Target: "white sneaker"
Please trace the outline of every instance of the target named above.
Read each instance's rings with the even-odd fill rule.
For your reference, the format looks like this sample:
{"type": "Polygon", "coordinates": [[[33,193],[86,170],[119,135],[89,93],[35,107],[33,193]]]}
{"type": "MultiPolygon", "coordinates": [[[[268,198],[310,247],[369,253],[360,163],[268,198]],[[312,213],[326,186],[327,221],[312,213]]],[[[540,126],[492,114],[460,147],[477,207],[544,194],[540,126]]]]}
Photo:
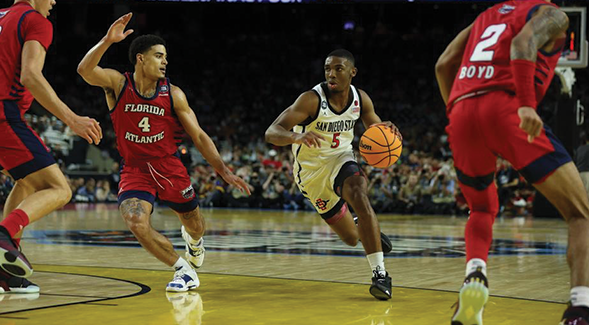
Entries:
{"type": "Polygon", "coordinates": [[[200,283],[196,271],[192,269],[185,269],[184,267],[180,267],[180,269],[176,270],[173,280],[169,282],[166,288],[166,291],[175,292],[185,292],[191,289],[195,289],[195,288],[199,287],[200,283]]]}
{"type": "Polygon", "coordinates": [[[187,261],[195,268],[200,268],[204,262],[205,254],[204,242],[204,238],[201,238],[198,245],[190,244],[193,240],[191,236],[187,233],[184,226],[182,226],[181,229],[182,236],[187,245],[185,245],[186,251],[185,256],[187,261]]]}

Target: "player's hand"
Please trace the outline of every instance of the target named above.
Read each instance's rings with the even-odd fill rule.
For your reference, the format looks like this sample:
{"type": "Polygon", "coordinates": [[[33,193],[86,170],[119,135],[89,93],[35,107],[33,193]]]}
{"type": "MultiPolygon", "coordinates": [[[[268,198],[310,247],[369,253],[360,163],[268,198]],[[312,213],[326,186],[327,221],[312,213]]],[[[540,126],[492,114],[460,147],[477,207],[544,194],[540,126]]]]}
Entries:
{"type": "Polygon", "coordinates": [[[326,141],[324,137],[312,131],[307,132],[300,134],[295,135],[294,143],[299,144],[303,144],[310,148],[312,147],[321,148],[321,144],[320,141],[322,140],[326,141]]]}
{"type": "Polygon", "coordinates": [[[84,116],[77,116],[73,119],[72,123],[68,124],[71,130],[78,135],[83,138],[89,143],[98,145],[102,137],[102,130],[99,124],[95,119],[84,116]]]}
{"type": "Polygon", "coordinates": [[[519,127],[523,130],[528,134],[528,142],[531,143],[533,142],[534,138],[540,136],[541,132],[543,128],[543,123],[541,119],[533,108],[524,106],[518,109],[518,115],[521,121],[519,127]]]}
{"type": "Polygon", "coordinates": [[[132,16],[132,13],[128,13],[115,21],[110,27],[107,33],[106,37],[106,41],[110,43],[117,43],[125,39],[129,35],[135,31],[132,29],[125,31],[125,29],[130,20],[132,16]]]}
{"type": "Polygon", "coordinates": [[[247,183],[241,178],[235,175],[227,168],[225,168],[225,169],[220,175],[227,183],[234,186],[240,190],[242,192],[244,192],[251,196],[251,192],[247,183]]]}
{"type": "Polygon", "coordinates": [[[375,123],[369,126],[369,127],[382,125],[383,126],[387,128],[390,128],[393,132],[401,141],[402,143],[403,138],[401,133],[397,127],[390,121],[382,121],[384,122],[376,123],[375,123]]]}

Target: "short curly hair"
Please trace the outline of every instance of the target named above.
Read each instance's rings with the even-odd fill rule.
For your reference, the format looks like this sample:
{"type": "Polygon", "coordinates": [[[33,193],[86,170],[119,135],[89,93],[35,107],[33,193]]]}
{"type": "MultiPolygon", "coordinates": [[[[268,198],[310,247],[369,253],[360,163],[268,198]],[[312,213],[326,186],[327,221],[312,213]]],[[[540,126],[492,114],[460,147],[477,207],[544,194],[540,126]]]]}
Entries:
{"type": "Polygon", "coordinates": [[[129,50],[129,59],[132,65],[135,65],[137,62],[137,57],[136,59],[138,53],[144,53],[149,50],[152,46],[157,45],[161,45],[166,46],[166,42],[160,37],[155,35],[143,35],[134,39],[131,44],[129,50]]]}

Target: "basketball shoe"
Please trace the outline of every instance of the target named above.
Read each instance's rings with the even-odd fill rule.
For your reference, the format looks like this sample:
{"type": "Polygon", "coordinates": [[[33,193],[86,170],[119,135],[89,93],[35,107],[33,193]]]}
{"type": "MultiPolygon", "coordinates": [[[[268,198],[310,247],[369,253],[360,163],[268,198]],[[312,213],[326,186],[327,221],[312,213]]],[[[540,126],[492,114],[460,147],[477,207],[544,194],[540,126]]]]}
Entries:
{"type": "Polygon", "coordinates": [[[375,270],[373,271],[372,284],[369,291],[374,297],[380,300],[386,300],[391,299],[392,295],[392,281],[387,271],[383,277],[381,273],[375,270]]]}
{"type": "Polygon", "coordinates": [[[169,282],[166,288],[166,291],[173,292],[185,292],[191,289],[197,288],[201,284],[198,277],[196,271],[191,268],[186,270],[184,267],[181,267],[176,270],[173,280],[169,282]]]}
{"type": "Polygon", "coordinates": [[[589,308],[585,307],[574,307],[570,304],[563,314],[562,320],[558,325],[589,325],[589,308]]]}
{"type": "Polygon", "coordinates": [[[33,268],[25,256],[20,250],[19,247],[12,239],[5,228],[0,226],[0,266],[3,270],[12,275],[26,278],[33,274],[33,268]]]}
{"type": "MultiPolygon", "coordinates": [[[[391,252],[393,247],[392,248],[392,244],[388,236],[381,232],[380,235],[381,239],[381,243],[382,249],[384,254],[391,252]]],[[[358,225],[358,218],[354,213],[353,215],[353,219],[356,225],[358,225]]]]}
{"type": "Polygon", "coordinates": [[[456,311],[452,319],[452,325],[482,325],[483,323],[482,317],[485,305],[488,300],[489,294],[488,285],[488,281],[481,268],[476,268],[478,269],[467,276],[459,293],[459,298],[456,311]]]}
{"type": "Polygon", "coordinates": [[[18,277],[13,276],[5,272],[0,270],[0,293],[9,293],[30,294],[39,293],[40,289],[37,285],[24,278],[18,277]]]}
{"type": "Polygon", "coordinates": [[[201,238],[198,245],[191,244],[192,238],[186,231],[184,225],[181,228],[182,237],[186,243],[185,248],[186,246],[186,251],[185,256],[187,261],[195,268],[200,268],[204,261],[205,255],[204,240],[205,239],[201,238]]]}

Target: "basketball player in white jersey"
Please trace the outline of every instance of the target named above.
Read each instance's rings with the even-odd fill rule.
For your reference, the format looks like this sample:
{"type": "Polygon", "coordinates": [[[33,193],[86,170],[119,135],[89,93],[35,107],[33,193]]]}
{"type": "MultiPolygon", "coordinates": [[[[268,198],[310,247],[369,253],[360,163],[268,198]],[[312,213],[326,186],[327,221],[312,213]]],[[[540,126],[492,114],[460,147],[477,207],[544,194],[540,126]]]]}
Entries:
{"type": "Polygon", "coordinates": [[[392,298],[391,280],[384,266],[383,247],[388,253],[391,249],[390,242],[385,235],[381,234],[378,222],[367,195],[367,180],[356,161],[352,146],[354,135],[354,126],[360,118],[366,127],[375,124],[382,124],[397,131],[396,127],[390,122],[382,122],[375,112],[371,98],[363,91],[357,89],[350,84],[357,71],[353,55],[348,50],[340,49],[330,53],[326,59],[324,68],[326,81],[305,92],[275,120],[265,133],[266,141],[278,146],[291,145],[295,159],[293,173],[297,184],[303,195],[313,203],[317,211],[321,216],[346,244],[355,247],[359,239],[364,247],[373,275],[370,293],[378,299],[384,300],[392,298]],[[358,216],[357,228],[351,214],[347,208],[349,203],[358,216]]]}

